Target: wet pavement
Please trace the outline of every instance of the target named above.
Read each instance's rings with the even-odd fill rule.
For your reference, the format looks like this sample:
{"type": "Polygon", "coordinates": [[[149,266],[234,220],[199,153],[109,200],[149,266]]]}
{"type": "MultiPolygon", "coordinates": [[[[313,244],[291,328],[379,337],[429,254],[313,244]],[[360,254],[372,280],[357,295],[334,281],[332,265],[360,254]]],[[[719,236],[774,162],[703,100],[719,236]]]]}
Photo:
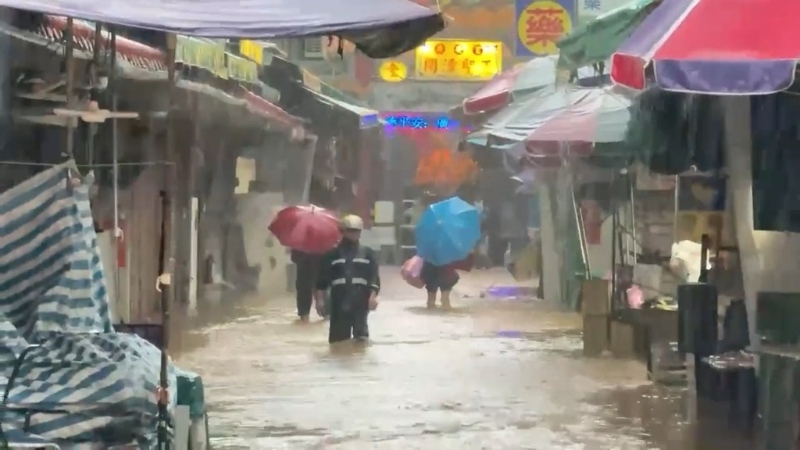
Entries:
{"type": "Polygon", "coordinates": [[[372,343],[368,348],[346,344],[332,349],[327,343],[327,325],[323,322],[295,323],[293,299],[248,298],[225,307],[210,308],[194,330],[184,330],[174,344],[178,365],[199,372],[205,381],[213,449],[592,449],[734,450],[752,448],[718,422],[699,428],[686,422],[682,390],[649,385],[642,363],[608,358],[587,359],[581,356],[580,318],[575,314],[559,312],[537,300],[500,298],[481,294],[494,285],[514,285],[505,271],[479,271],[465,276],[453,292],[454,311],[425,310],[425,293],[403,284],[396,269],[383,269],[384,285],[379,310],[370,316],[372,343]]]}

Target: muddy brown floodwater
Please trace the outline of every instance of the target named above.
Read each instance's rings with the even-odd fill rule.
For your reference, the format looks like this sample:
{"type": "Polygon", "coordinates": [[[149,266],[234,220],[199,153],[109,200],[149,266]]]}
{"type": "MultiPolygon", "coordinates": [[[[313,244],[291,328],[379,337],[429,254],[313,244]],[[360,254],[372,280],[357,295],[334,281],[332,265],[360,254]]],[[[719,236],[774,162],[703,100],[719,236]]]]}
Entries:
{"type": "Polygon", "coordinates": [[[465,275],[454,291],[454,312],[425,311],[424,292],[404,285],[396,269],[386,267],[380,309],[370,317],[372,343],[366,349],[347,345],[332,350],[327,343],[327,326],[323,322],[296,324],[292,298],[250,298],[208,311],[193,330],[182,330],[182,338],[175,341],[177,364],[200,373],[205,381],[213,449],[587,449],[735,450],[749,448],[721,425],[710,424],[704,434],[686,421],[682,391],[649,385],[641,363],[608,358],[588,359],[581,356],[580,318],[573,314],[557,312],[540,301],[499,299],[481,295],[489,286],[514,284],[504,270],[481,271],[465,275]]]}

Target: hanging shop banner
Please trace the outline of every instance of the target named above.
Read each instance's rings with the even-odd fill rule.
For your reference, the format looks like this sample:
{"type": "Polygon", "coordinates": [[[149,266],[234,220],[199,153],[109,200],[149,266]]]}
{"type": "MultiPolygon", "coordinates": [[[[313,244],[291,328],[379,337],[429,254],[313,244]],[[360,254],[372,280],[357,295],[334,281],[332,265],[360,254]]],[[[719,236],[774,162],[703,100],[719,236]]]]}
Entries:
{"type": "Polygon", "coordinates": [[[530,57],[552,55],[558,52],[556,44],[559,39],[573,29],[575,18],[575,0],[516,0],[517,32],[515,54],[522,57],[530,57]]]}
{"type": "Polygon", "coordinates": [[[228,79],[228,69],[226,63],[225,47],[217,43],[179,35],[177,36],[176,61],[183,64],[208,70],[218,76],[224,79],[228,79]]]}
{"type": "Polygon", "coordinates": [[[502,42],[455,40],[430,40],[415,50],[415,74],[417,79],[464,81],[482,81],[489,80],[502,71],[502,42]]]}
{"type": "Polygon", "coordinates": [[[248,58],[254,62],[259,65],[264,65],[264,47],[259,43],[255,41],[243,39],[239,43],[239,51],[242,56],[248,58]]]}
{"type": "Polygon", "coordinates": [[[256,63],[248,59],[237,56],[230,53],[226,53],[226,64],[229,78],[249,83],[254,83],[258,82],[258,67],[256,63]]]}

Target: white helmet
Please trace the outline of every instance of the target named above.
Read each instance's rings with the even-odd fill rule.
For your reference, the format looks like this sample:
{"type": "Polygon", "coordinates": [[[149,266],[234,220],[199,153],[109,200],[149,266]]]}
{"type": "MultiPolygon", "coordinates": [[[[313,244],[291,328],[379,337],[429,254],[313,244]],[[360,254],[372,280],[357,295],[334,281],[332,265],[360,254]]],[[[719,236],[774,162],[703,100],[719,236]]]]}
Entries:
{"type": "Polygon", "coordinates": [[[341,229],[346,230],[359,230],[359,231],[363,230],[364,226],[363,220],[359,216],[355,215],[347,215],[341,219],[340,224],[341,229]]]}

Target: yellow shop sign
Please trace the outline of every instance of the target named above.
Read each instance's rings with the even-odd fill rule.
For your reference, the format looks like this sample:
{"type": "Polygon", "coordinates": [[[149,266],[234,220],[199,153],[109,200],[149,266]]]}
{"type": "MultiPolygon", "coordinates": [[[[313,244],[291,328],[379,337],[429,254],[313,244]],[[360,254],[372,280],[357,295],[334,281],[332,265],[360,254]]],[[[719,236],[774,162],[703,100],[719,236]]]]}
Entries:
{"type": "Polygon", "coordinates": [[[418,79],[465,81],[483,81],[491,79],[502,71],[502,59],[503,55],[501,42],[474,41],[468,40],[429,40],[415,50],[415,74],[418,79]]]}

